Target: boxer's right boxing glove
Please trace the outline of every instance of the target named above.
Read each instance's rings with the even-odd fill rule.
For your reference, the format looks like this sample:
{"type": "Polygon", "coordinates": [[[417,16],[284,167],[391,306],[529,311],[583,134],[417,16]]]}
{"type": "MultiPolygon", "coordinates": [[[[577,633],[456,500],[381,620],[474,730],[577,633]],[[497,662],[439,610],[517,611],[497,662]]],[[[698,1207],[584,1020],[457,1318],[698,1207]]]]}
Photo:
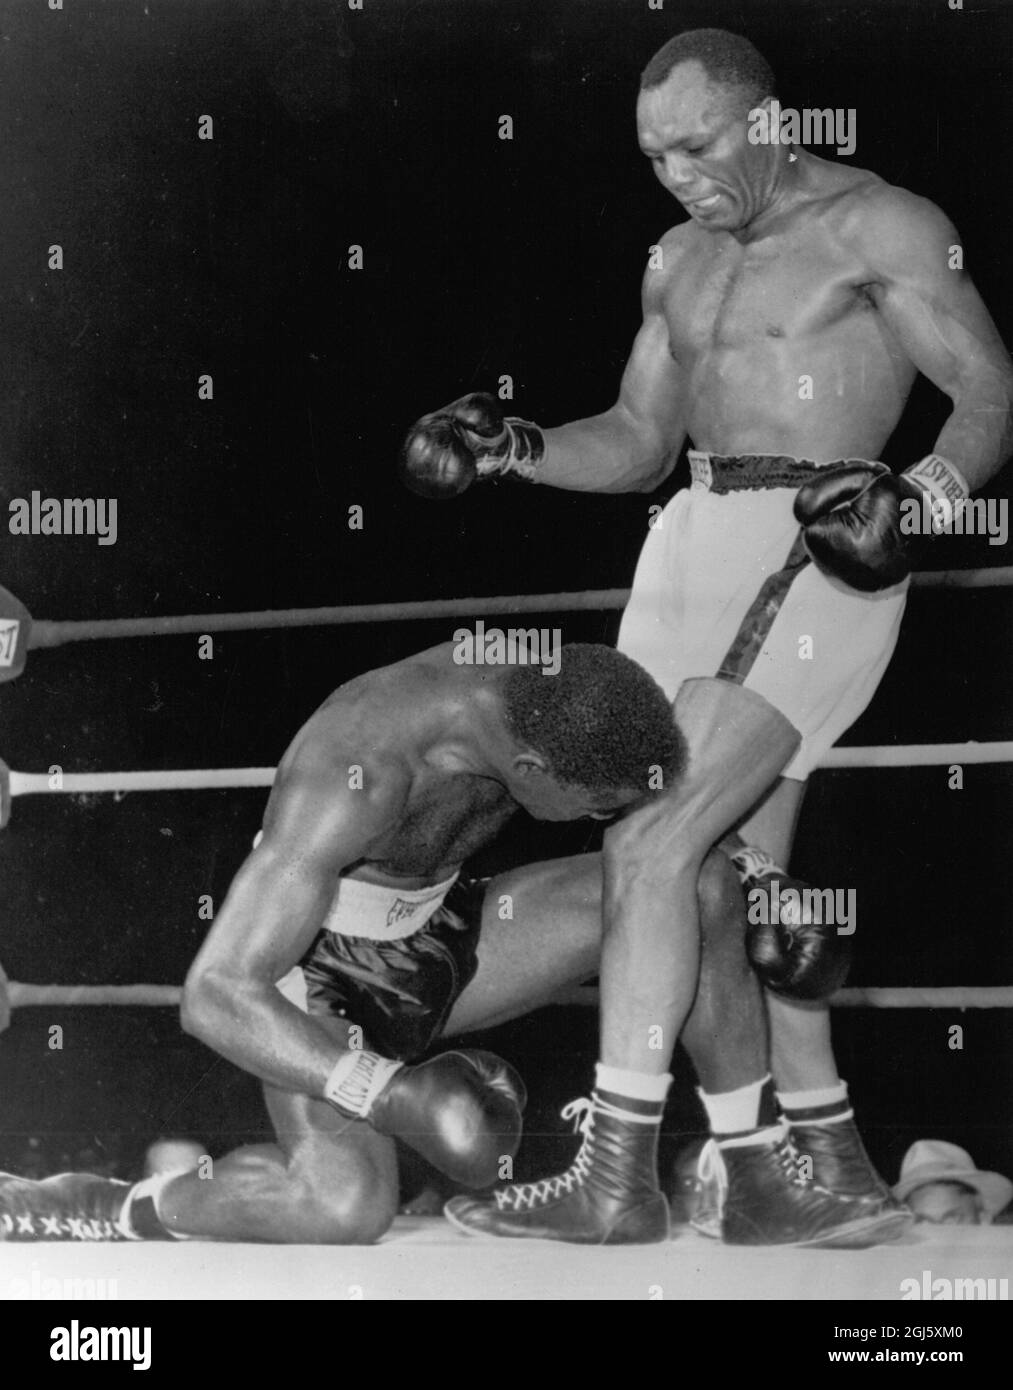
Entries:
{"type": "Polygon", "coordinates": [[[401,451],[398,473],[409,490],[429,498],[444,498],[459,495],[476,480],[511,474],[530,482],[544,453],[544,440],[540,428],[529,421],[504,417],[497,399],[486,393],[472,393],[418,420],[408,434],[401,451]]]}
{"type": "Polygon", "coordinates": [[[526,1091],[519,1075],[497,1055],[476,1049],[443,1053],[418,1065],[408,1065],[362,1050],[345,1053],[331,1072],[323,1096],[342,1113],[366,1121],[380,1133],[398,1137],[452,1179],[473,1188],[485,1187],[499,1179],[502,1157],[513,1157],[519,1147],[526,1091]]]}

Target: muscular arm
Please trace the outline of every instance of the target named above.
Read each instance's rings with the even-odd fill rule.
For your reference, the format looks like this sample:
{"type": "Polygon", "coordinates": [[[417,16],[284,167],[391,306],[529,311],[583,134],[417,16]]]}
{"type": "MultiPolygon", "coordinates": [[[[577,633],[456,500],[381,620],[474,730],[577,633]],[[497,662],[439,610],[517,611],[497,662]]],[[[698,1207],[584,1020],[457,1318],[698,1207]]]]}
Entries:
{"type": "Polygon", "coordinates": [[[685,376],[671,356],[662,295],[665,271],[647,269],[642,289],[643,321],[624,372],[617,401],[607,412],[544,431],[546,451],[538,472],[538,482],[570,490],[609,492],[651,491],[666,479],[676,462],[685,435],[684,420],[686,397],[685,376]]]}
{"type": "Polygon", "coordinates": [[[958,234],[946,217],[929,202],[892,187],[879,193],[861,223],[862,250],[874,278],[869,290],[881,315],[916,367],[953,401],[953,409],[933,449],[958,467],[972,491],[982,487],[1007,459],[1013,447],[1013,367],[990,316],[968,275],[961,269],[951,269],[952,248],[959,246],[958,234]]]}
{"type": "Polygon", "coordinates": [[[275,983],[301,958],[324,922],[341,871],[362,857],[375,838],[397,818],[406,789],[400,774],[385,770],[370,780],[368,768],[364,790],[348,789],[347,761],[330,756],[311,740],[283,767],[271,798],[264,834],[239,871],[185,982],[182,1009],[183,1027],[242,1068],[279,1087],[320,1096],[342,1049],[324,1026],[289,1003],[276,989],[275,983]]]}

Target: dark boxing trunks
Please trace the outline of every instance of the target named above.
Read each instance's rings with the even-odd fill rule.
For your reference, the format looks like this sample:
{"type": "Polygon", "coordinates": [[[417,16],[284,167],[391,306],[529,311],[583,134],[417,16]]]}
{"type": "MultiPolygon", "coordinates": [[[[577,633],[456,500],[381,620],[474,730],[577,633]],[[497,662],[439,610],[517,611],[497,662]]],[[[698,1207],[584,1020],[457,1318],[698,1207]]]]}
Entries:
{"type": "Polygon", "coordinates": [[[460,879],[454,883],[440,907],[418,932],[389,942],[322,931],[300,964],[306,982],[308,1013],[342,1018],[363,1026],[366,1045],[388,1057],[406,1060],[424,1053],[438,1037],[457,998],[475,975],[482,906],[487,880],[460,879]]]}

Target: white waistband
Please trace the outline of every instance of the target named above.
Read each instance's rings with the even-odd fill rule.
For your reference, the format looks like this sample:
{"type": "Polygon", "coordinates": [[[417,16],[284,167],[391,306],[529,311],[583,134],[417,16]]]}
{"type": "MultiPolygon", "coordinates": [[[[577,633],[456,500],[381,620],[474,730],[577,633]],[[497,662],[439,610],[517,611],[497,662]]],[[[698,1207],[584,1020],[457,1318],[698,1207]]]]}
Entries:
{"type": "MultiPolygon", "coordinates": [[[[348,877],[341,877],[322,929],[341,935],[380,940],[398,940],[413,934],[424,926],[438,909],[460,874],[456,873],[443,882],[416,889],[404,889],[388,885],[374,884],[348,877]]],[[[257,847],[265,833],[260,829],[253,840],[253,848],[257,847]]]]}
{"type": "Polygon", "coordinates": [[[444,882],[417,889],[406,889],[342,877],[323,925],[324,930],[340,935],[378,940],[397,940],[410,936],[424,927],[441,905],[457,878],[456,874],[444,882]]]}
{"type": "Polygon", "coordinates": [[[687,455],[690,466],[692,484],[697,487],[711,488],[713,477],[711,463],[711,454],[702,451],[688,450],[687,455]]]}

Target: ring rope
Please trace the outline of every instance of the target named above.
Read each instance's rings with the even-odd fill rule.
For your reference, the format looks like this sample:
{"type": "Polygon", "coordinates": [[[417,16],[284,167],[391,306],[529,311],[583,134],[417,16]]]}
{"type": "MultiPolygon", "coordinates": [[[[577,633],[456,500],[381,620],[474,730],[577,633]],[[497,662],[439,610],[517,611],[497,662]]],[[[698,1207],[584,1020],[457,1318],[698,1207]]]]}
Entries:
{"type": "MultiPolygon", "coordinates": [[[[916,1008],[1013,1008],[1013,986],[943,986],[939,987],[848,987],[835,992],[828,1001],[833,1007],[916,1008]]],[[[553,1003],[597,1006],[599,1002],[599,989],[594,986],[577,986],[561,992],[553,1003]]]]}
{"type": "Polygon", "coordinates": [[[54,774],[11,771],[9,775],[11,796],[40,794],[190,790],[255,788],[272,786],[277,770],[272,767],[250,767],[246,768],[116,771],[54,774]]]}
{"type": "Polygon", "coordinates": [[[826,769],[855,768],[889,768],[959,764],[1005,763],[1013,760],[1013,741],[980,742],[972,740],[963,742],[890,746],[838,747],[830,749],[820,762],[818,767],[826,769]]]}
{"type": "MultiPolygon", "coordinates": [[[[598,611],[625,607],[630,589],[609,589],[584,592],[418,601],[235,613],[75,621],[35,621],[27,643],[30,648],[56,647],[69,641],[467,617],[483,614],[598,611]]],[[[261,788],[273,784],[275,768],[204,769],[62,774],[55,782],[49,773],[10,772],[0,763],[9,796],[29,794],[261,788]]],[[[819,766],[826,768],[893,767],[1013,761],[1013,742],[831,748],[819,766]]],[[[5,990],[7,1007],[105,1005],[175,1007],[182,997],[179,986],[146,984],[94,986],[38,985],[6,981],[0,969],[0,989],[5,990]]],[[[839,991],[830,1002],[838,1007],[942,1008],[1013,1007],[1013,987],[956,987],[928,988],[852,988],[839,991]]],[[[961,589],[1013,585],[1013,566],[975,570],[922,572],[911,575],[913,587],[961,589]]],[[[585,987],[558,996],[558,1003],[598,1004],[598,990],[585,987]]]]}
{"type": "MultiPolygon", "coordinates": [[[[52,647],[79,640],[182,635],[236,631],[466,617],[487,614],[598,611],[624,608],[631,592],[628,587],[567,593],[482,597],[256,611],[252,612],[68,621],[34,620],[28,640],[29,649],[52,647]]],[[[1013,566],[963,570],[917,572],[911,576],[913,587],[958,589],[1013,586],[1013,566]]]]}
{"type": "Polygon", "coordinates": [[[9,980],[6,986],[10,1008],[28,1007],[99,1006],[103,1005],[161,1007],[179,1005],[182,993],[181,987],[174,985],[141,983],[126,985],[89,985],[27,984],[9,980]]]}
{"type": "MultiPolygon", "coordinates": [[[[182,993],[180,986],[160,984],[88,985],[29,984],[8,980],[6,986],[9,1008],[76,1006],[127,1006],[172,1007],[179,1004],[182,993]]],[[[919,1008],[1013,1008],[1013,986],[948,986],[944,987],[862,987],[841,989],[829,1001],[834,1007],[919,1008]]],[[[600,1000],[597,987],[583,986],[563,991],[551,1002],[561,1005],[597,1006],[600,1000]]]]}
{"type": "MultiPolygon", "coordinates": [[[[9,796],[56,794],[151,792],[179,790],[235,789],[271,787],[277,771],[271,767],[118,771],[50,774],[8,770],[0,763],[0,781],[8,781],[9,796]]],[[[1013,741],[984,742],[968,741],[924,745],[846,747],[830,749],[818,766],[825,769],[886,768],[1013,762],[1013,741]]]]}

